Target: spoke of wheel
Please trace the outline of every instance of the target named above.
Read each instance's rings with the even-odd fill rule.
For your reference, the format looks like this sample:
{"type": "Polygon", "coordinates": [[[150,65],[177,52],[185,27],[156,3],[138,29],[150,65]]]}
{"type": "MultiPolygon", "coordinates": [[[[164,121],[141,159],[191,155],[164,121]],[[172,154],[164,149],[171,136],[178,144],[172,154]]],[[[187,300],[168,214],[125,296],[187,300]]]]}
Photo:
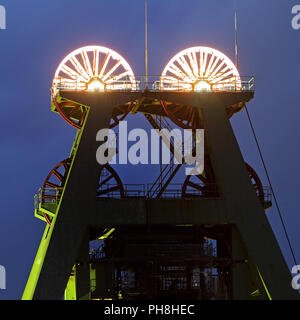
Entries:
{"type": "Polygon", "coordinates": [[[93,62],[93,76],[98,76],[99,68],[99,53],[98,49],[94,49],[93,62]]]}
{"type": "Polygon", "coordinates": [[[101,190],[100,189],[97,193],[98,196],[102,195],[115,191],[120,190],[120,186],[118,184],[117,186],[101,190]]]}
{"type": "Polygon", "coordinates": [[[198,70],[197,72],[198,67],[197,65],[196,58],[195,60],[193,54],[196,54],[193,52],[191,53],[190,51],[188,55],[190,61],[191,67],[192,65],[192,70],[195,78],[199,77],[198,76],[198,70]]]}
{"type": "Polygon", "coordinates": [[[187,183],[187,186],[189,186],[200,191],[202,191],[206,188],[190,181],[187,183]]]}
{"type": "Polygon", "coordinates": [[[211,70],[214,59],[215,61],[215,56],[211,54],[211,56],[207,67],[205,76],[207,76],[211,74],[211,70]]]}
{"type": "Polygon", "coordinates": [[[202,175],[196,175],[196,176],[202,183],[206,184],[207,183],[207,179],[202,175]]]}
{"type": "MultiPolygon", "coordinates": [[[[212,81],[215,82],[222,82],[222,79],[224,79],[231,74],[232,74],[232,69],[230,69],[227,71],[223,73],[225,74],[217,75],[216,77],[212,78],[212,81]]],[[[228,69],[227,67],[226,71],[227,69],[228,69]]]]}
{"type": "Polygon", "coordinates": [[[116,62],[109,72],[108,72],[103,76],[102,80],[105,81],[117,68],[121,65],[121,61],[120,60],[116,62]]]}
{"type": "Polygon", "coordinates": [[[85,81],[85,78],[79,73],[74,70],[68,66],[67,65],[63,65],[61,69],[61,73],[62,72],[69,76],[75,81],[77,81],[78,78],[81,81],[85,81]]]}
{"type": "Polygon", "coordinates": [[[106,56],[100,69],[99,78],[102,78],[102,76],[105,70],[107,65],[110,58],[110,54],[109,51],[106,55],[106,56]]]}
{"type": "Polygon", "coordinates": [[[216,66],[219,61],[218,57],[215,57],[215,59],[213,63],[209,72],[209,76],[210,78],[212,74],[215,70],[216,66]]]}
{"type": "Polygon", "coordinates": [[[191,79],[195,79],[195,77],[193,73],[190,65],[187,60],[185,56],[183,54],[182,59],[184,64],[189,72],[190,77],[191,79]]]}
{"type": "Polygon", "coordinates": [[[201,51],[199,48],[198,54],[199,52],[198,65],[198,74],[201,74],[201,51]]]}
{"type": "Polygon", "coordinates": [[[56,169],[51,172],[56,176],[56,177],[58,180],[62,182],[64,178],[56,169]]]}
{"type": "MultiPolygon", "coordinates": [[[[173,63],[170,67],[169,70],[171,72],[175,75],[180,78],[184,81],[188,78],[188,76],[185,72],[181,70],[173,63]]],[[[175,80],[178,81],[178,79],[175,80]]]]}
{"type": "Polygon", "coordinates": [[[225,61],[222,61],[216,68],[212,74],[211,73],[210,79],[213,79],[214,77],[217,73],[218,72],[220,71],[221,73],[221,68],[223,68],[225,64],[225,61]]]}
{"type": "Polygon", "coordinates": [[[221,83],[227,84],[227,83],[231,84],[229,83],[234,84],[236,84],[236,77],[235,76],[231,76],[231,77],[224,80],[223,79],[221,83]]]}
{"type": "Polygon", "coordinates": [[[204,61],[204,52],[200,52],[200,59],[201,63],[200,70],[200,77],[203,77],[204,73],[205,66],[204,61]]]}
{"type": "Polygon", "coordinates": [[[99,185],[99,187],[100,187],[105,184],[114,177],[112,176],[114,175],[110,175],[109,177],[102,181],[99,185]]]}
{"type": "Polygon", "coordinates": [[[70,59],[70,61],[80,75],[84,78],[85,78],[85,81],[89,81],[89,76],[85,69],[84,68],[75,56],[72,56],[70,59]]]}
{"type": "Polygon", "coordinates": [[[191,71],[189,66],[188,66],[186,61],[184,57],[185,56],[181,56],[180,58],[179,56],[177,60],[178,62],[181,66],[185,72],[188,76],[189,78],[193,79],[193,75],[191,71]]]}
{"type": "Polygon", "coordinates": [[[85,69],[89,77],[93,77],[93,73],[91,65],[89,59],[87,52],[84,49],[81,53],[82,61],[83,59],[85,69]]]}
{"type": "Polygon", "coordinates": [[[71,159],[66,160],[68,161],[63,162],[63,166],[64,166],[66,172],[68,170],[71,162],[71,159]]]}
{"type": "Polygon", "coordinates": [[[115,82],[122,78],[127,76],[129,73],[130,72],[126,71],[122,73],[116,76],[115,76],[107,81],[105,82],[108,84],[115,82]]]}
{"type": "Polygon", "coordinates": [[[183,106],[184,105],[177,105],[176,107],[175,105],[174,113],[173,111],[174,115],[178,115],[178,111],[179,112],[182,110],[183,106]]]}
{"type": "Polygon", "coordinates": [[[208,56],[207,52],[204,52],[204,56],[203,71],[203,76],[205,76],[207,65],[207,56],[208,56]]]}

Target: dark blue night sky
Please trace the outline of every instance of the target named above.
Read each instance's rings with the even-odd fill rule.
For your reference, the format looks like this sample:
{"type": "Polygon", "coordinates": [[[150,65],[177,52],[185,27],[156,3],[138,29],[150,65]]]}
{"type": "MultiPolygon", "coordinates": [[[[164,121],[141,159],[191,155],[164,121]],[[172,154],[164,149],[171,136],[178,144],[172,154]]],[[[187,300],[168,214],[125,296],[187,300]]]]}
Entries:
{"type": "MultiPolygon", "coordinates": [[[[121,54],[130,64],[135,74],[144,74],[144,0],[138,0],[56,0],[48,1],[26,0],[1,0],[0,4],[7,8],[7,30],[0,30],[0,106],[1,110],[0,161],[1,204],[0,225],[0,265],[5,266],[7,273],[7,290],[0,290],[0,299],[19,299],[25,286],[42,234],[45,224],[33,216],[33,197],[54,165],[68,156],[76,131],[64,122],[60,116],[50,111],[50,89],[53,75],[60,61],[72,50],[86,45],[97,44],[111,48],[121,54]]],[[[299,142],[300,136],[299,81],[300,67],[299,59],[300,43],[300,30],[293,30],[291,26],[291,8],[300,1],[265,0],[183,0],[149,0],[149,73],[155,75],[160,74],[170,58],[183,49],[198,45],[210,46],[221,51],[234,60],[234,7],[237,2],[239,27],[239,72],[245,76],[254,75],[256,79],[256,97],[248,106],[282,212],[296,256],[300,262],[300,217],[298,208],[300,172],[300,159],[299,142]]],[[[246,161],[254,167],[266,185],[266,179],[244,110],[233,117],[232,124],[246,161]]],[[[290,268],[294,265],[274,206],[267,214],[290,268]]],[[[138,169],[132,172],[133,181],[139,174],[138,169]]]]}

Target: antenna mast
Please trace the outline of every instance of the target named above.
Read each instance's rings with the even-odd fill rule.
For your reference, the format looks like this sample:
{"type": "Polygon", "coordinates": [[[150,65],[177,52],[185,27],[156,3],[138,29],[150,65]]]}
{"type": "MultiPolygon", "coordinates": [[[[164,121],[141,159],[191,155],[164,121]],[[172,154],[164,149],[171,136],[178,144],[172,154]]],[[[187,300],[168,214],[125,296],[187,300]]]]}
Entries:
{"type": "Polygon", "coordinates": [[[148,89],[148,32],[147,15],[147,0],[145,0],[145,63],[146,81],[146,89],[148,89]]]}
{"type": "Polygon", "coordinates": [[[235,6],[235,18],[234,16],[235,24],[235,63],[237,70],[238,68],[238,51],[237,36],[237,10],[235,6]]]}

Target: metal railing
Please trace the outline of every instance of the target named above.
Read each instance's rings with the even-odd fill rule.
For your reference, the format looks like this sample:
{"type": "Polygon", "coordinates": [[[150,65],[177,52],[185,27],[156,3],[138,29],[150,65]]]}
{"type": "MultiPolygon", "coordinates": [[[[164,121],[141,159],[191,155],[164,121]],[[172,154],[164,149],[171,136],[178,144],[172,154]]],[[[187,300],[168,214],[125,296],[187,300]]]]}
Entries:
{"type": "MultiPolygon", "coordinates": [[[[123,186],[124,194],[123,198],[136,198],[153,199],[156,194],[153,195],[153,182],[148,184],[124,184],[123,186]]],[[[161,195],[160,199],[175,199],[182,198],[182,192],[183,184],[170,183],[161,195]]],[[[108,190],[108,192],[101,195],[99,198],[119,199],[122,198],[121,194],[120,189],[112,189],[117,185],[111,184],[104,184],[100,190],[103,191],[108,190]]],[[[201,191],[196,189],[192,190],[188,190],[187,199],[190,196],[198,196],[202,198],[209,198],[216,194],[216,184],[210,184],[206,192],[201,191]]]]}
{"type": "Polygon", "coordinates": [[[90,248],[89,255],[90,259],[93,260],[105,258],[105,245],[103,244],[101,244],[96,247],[94,246],[90,248]]]}
{"type": "Polygon", "coordinates": [[[61,197],[61,196],[63,189],[62,187],[58,187],[56,188],[40,188],[38,191],[38,193],[34,195],[34,206],[35,210],[38,210],[41,204],[58,204],[61,197]]]}
{"type": "MultiPolygon", "coordinates": [[[[177,183],[170,183],[161,195],[159,199],[200,199],[206,199],[214,197],[218,197],[217,184],[213,183],[207,184],[205,190],[200,191],[196,189],[187,189],[184,195],[182,194],[183,184],[177,183]]],[[[104,199],[138,198],[147,199],[154,199],[156,194],[153,195],[153,183],[146,184],[124,184],[123,187],[124,194],[122,197],[121,194],[120,189],[110,191],[97,198],[104,199]]],[[[37,194],[34,195],[34,205],[35,211],[39,209],[41,205],[58,205],[60,200],[63,188],[57,187],[59,188],[40,188],[37,194]]],[[[270,186],[263,186],[264,194],[264,203],[272,203],[272,194],[270,186]]],[[[116,186],[112,184],[105,184],[98,190],[108,190],[116,186]]]]}
{"type": "Polygon", "coordinates": [[[98,197],[101,198],[108,198],[113,199],[111,198],[117,199],[124,198],[145,198],[146,194],[145,184],[125,184],[123,185],[123,189],[124,195],[122,196],[120,187],[115,189],[116,185],[117,184],[105,184],[101,186],[98,191],[102,191],[103,192],[101,196],[98,197]],[[107,192],[104,191],[108,190],[107,192]]]}
{"type": "Polygon", "coordinates": [[[168,185],[161,197],[162,198],[169,198],[167,199],[176,198],[190,199],[193,198],[200,198],[204,199],[209,198],[219,198],[217,184],[215,183],[206,183],[202,190],[187,187],[185,190],[184,194],[182,194],[182,189],[184,185],[182,184],[172,184],[168,185]],[[180,194],[177,192],[180,191],[180,194]]]}
{"type": "Polygon", "coordinates": [[[270,186],[265,186],[263,187],[264,195],[264,202],[272,202],[272,191],[270,186]]]}
{"type": "MultiPolygon", "coordinates": [[[[181,80],[176,81],[172,80],[172,83],[168,82],[169,76],[150,76],[138,75],[133,77],[126,77],[121,80],[113,81],[114,77],[107,78],[104,87],[104,91],[143,91],[147,89],[151,91],[169,91],[190,92],[194,91],[195,82],[185,82],[181,80]]],[[[210,84],[211,89],[209,91],[213,92],[224,91],[255,91],[255,80],[253,76],[242,76],[240,77],[231,77],[230,79],[226,79],[222,82],[213,83],[213,80],[210,84]]],[[[72,80],[68,82],[59,77],[54,78],[53,86],[57,89],[61,90],[80,91],[87,91],[87,83],[79,80],[72,80]]],[[[208,91],[202,90],[198,92],[206,92],[208,91]]]]}

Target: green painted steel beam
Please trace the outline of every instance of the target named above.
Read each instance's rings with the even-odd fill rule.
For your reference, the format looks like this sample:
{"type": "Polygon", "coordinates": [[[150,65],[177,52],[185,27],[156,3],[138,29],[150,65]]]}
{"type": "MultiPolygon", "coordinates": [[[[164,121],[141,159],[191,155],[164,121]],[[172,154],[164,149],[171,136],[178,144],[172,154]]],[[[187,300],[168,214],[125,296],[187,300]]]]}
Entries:
{"type": "Polygon", "coordinates": [[[82,127],[77,133],[71,152],[71,155],[73,155],[72,161],[70,167],[62,194],[54,216],[51,223],[51,226],[47,225],[46,227],[41,241],[29,276],[25,289],[22,296],[22,300],[32,300],[36,288],[47,251],[51,238],[55,224],[59,211],[61,202],[64,195],[65,189],[69,179],[70,174],[72,170],[73,163],[76,155],[77,148],[80,142],[81,137],[85,127],[86,122],[89,112],[90,108],[87,106],[87,114],[82,127]]]}

